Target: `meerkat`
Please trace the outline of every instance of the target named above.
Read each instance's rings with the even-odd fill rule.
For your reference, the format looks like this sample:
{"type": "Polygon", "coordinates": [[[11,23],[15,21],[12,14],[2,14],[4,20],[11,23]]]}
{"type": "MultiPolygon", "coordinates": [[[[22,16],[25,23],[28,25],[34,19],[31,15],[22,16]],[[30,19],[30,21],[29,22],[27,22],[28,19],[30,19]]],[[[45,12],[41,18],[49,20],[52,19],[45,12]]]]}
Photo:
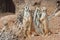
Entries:
{"type": "Polygon", "coordinates": [[[41,16],[40,21],[43,28],[43,34],[45,35],[49,33],[50,33],[50,31],[48,27],[49,25],[48,24],[48,20],[47,11],[46,7],[42,7],[41,10],[41,16]]]}
{"type": "Polygon", "coordinates": [[[24,29],[24,34],[26,38],[27,36],[30,37],[31,27],[32,22],[32,18],[30,13],[29,10],[29,6],[27,6],[29,5],[25,6],[24,11],[23,21],[24,29]]]}
{"type": "Polygon", "coordinates": [[[33,21],[34,23],[34,27],[37,34],[38,35],[42,33],[43,32],[40,27],[41,22],[40,24],[41,13],[40,9],[37,7],[34,13],[33,21]]]}

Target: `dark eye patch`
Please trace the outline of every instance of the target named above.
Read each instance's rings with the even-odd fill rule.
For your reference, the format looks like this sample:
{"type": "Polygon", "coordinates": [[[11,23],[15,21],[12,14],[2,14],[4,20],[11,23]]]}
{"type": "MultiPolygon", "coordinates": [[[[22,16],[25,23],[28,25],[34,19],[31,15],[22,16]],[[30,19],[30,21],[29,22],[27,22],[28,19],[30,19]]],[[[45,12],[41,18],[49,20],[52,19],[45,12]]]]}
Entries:
{"type": "Polygon", "coordinates": [[[40,14],[39,16],[40,18],[42,14],[40,14]]]}

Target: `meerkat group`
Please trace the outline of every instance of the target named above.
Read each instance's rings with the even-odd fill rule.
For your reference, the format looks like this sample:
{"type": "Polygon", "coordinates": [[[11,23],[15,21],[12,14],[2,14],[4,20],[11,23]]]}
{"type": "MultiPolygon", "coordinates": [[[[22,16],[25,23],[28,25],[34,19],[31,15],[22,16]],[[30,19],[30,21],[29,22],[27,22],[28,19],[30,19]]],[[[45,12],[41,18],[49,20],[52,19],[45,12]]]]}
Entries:
{"type": "Polygon", "coordinates": [[[24,32],[25,36],[26,36],[30,37],[32,32],[31,30],[33,29],[31,29],[33,26],[31,25],[35,25],[34,26],[35,33],[38,35],[42,34],[45,35],[49,33],[50,32],[48,27],[48,23],[47,12],[46,10],[48,10],[44,7],[43,6],[40,10],[37,6],[35,11],[34,14],[35,15],[31,15],[30,11],[29,13],[29,7],[27,5],[24,9],[23,24],[24,26],[24,32]],[[33,16],[33,18],[31,17],[33,16]],[[33,24],[32,23],[33,21],[33,24]]]}
{"type": "MultiPolygon", "coordinates": [[[[30,12],[29,6],[27,5],[24,7],[23,13],[21,14],[19,13],[20,15],[19,15],[19,18],[18,15],[12,15],[13,16],[13,18],[10,16],[10,17],[7,16],[8,18],[4,17],[4,19],[8,20],[7,24],[8,23],[8,27],[11,24],[12,27],[13,27],[13,25],[16,25],[14,23],[16,23],[18,21],[19,22],[18,25],[23,25],[22,29],[20,31],[18,30],[16,34],[18,35],[20,33],[20,31],[22,31],[23,30],[23,34],[25,37],[31,37],[31,35],[35,35],[33,34],[32,28],[37,35],[40,35],[40,34],[45,35],[48,34],[50,32],[48,28],[48,18],[47,18],[47,13],[46,13],[47,11],[46,11],[47,9],[45,7],[42,7],[41,9],[40,8],[36,7],[36,10],[35,10],[33,15],[30,12]],[[12,21],[14,17],[15,19],[14,21],[12,21]],[[18,19],[17,21],[16,19],[18,19]],[[33,16],[33,19],[32,16],[33,16]],[[34,26],[31,26],[34,25],[34,26]],[[21,17],[23,17],[21,18],[21,17]],[[13,24],[12,23],[13,22],[13,24]],[[33,28],[33,27],[35,27],[33,28]],[[22,14],[23,14],[23,15],[22,14]],[[21,16],[22,15],[22,16],[21,16]],[[16,16],[16,17],[15,17],[16,16]],[[10,18],[10,19],[9,19],[10,18]],[[12,19],[11,18],[12,18],[12,19]],[[19,32],[18,31],[19,31],[19,32]]],[[[17,30],[20,27],[18,26],[17,30]]],[[[0,20],[1,21],[2,18],[0,20]]],[[[14,29],[14,28],[11,28],[14,29]]],[[[21,27],[21,26],[20,26],[21,27]]],[[[15,31],[15,30],[14,30],[15,31]]]]}

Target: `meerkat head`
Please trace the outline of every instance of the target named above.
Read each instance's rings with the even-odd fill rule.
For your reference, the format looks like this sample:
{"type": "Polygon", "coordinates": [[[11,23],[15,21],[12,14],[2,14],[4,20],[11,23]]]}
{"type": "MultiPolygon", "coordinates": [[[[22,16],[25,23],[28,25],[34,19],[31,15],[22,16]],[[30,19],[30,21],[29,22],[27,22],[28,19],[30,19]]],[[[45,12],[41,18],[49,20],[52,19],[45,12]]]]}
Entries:
{"type": "Polygon", "coordinates": [[[30,17],[29,6],[27,5],[25,5],[24,10],[24,17],[28,17],[26,18],[30,17]]]}
{"type": "Polygon", "coordinates": [[[35,13],[39,13],[40,11],[40,10],[37,6],[35,12],[35,13]]]}
{"type": "Polygon", "coordinates": [[[46,12],[47,8],[46,10],[46,7],[42,7],[41,10],[42,12],[46,12]]]}
{"type": "Polygon", "coordinates": [[[27,4],[24,8],[25,11],[29,11],[29,6],[27,4]]]}

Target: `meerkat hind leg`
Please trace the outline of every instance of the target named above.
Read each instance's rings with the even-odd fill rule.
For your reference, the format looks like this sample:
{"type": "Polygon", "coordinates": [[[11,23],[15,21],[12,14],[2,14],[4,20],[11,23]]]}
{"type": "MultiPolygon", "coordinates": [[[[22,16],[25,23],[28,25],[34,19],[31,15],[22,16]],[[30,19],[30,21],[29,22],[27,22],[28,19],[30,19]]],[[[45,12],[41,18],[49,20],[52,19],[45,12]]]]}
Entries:
{"type": "Polygon", "coordinates": [[[51,32],[50,31],[48,27],[48,25],[45,20],[43,25],[44,27],[44,35],[50,35],[51,32]]]}

